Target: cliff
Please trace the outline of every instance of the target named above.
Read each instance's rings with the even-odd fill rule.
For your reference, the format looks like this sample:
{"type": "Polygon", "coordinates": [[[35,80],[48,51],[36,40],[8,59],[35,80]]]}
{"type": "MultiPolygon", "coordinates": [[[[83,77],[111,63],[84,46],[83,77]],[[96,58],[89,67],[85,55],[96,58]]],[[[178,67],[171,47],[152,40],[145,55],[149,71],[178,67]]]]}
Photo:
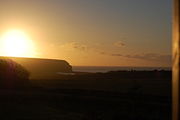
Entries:
{"type": "Polygon", "coordinates": [[[62,73],[72,73],[72,68],[69,64],[69,63],[64,60],[45,59],[33,58],[28,58],[12,57],[0,57],[0,59],[8,58],[20,64],[28,70],[30,74],[30,78],[35,79],[48,79],[55,78],[57,77],[59,72],[62,73]]]}

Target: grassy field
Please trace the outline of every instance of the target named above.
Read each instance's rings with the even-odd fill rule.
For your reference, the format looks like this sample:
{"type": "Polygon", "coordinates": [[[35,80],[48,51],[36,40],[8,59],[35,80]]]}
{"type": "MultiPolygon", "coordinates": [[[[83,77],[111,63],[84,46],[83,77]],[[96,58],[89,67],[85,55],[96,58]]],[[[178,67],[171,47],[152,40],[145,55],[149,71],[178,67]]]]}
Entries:
{"type": "Polygon", "coordinates": [[[145,71],[137,72],[138,71],[130,72],[120,72],[98,73],[91,74],[85,73],[73,75],[64,75],[60,76],[56,79],[48,79],[30,80],[31,85],[29,87],[16,89],[0,89],[0,119],[3,120],[121,120],[171,120],[171,71],[153,71],[149,72],[145,71]]]}

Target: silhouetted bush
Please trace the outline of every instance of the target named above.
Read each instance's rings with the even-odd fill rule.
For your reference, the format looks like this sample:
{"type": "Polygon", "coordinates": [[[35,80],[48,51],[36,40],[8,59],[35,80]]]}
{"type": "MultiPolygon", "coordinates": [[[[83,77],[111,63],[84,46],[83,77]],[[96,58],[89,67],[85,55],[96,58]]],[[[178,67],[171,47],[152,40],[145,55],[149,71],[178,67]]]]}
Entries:
{"type": "Polygon", "coordinates": [[[0,58],[0,87],[3,88],[14,88],[23,87],[27,85],[29,81],[29,73],[24,67],[19,64],[8,58],[0,58]]]}

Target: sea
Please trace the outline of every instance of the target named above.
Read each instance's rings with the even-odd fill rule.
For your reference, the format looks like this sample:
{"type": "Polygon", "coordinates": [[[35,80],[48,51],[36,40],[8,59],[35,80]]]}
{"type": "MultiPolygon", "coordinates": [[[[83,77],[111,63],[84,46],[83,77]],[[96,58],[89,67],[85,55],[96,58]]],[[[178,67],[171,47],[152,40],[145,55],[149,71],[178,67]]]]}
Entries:
{"type": "Polygon", "coordinates": [[[171,67],[127,67],[111,66],[72,66],[72,70],[75,72],[87,72],[94,73],[101,72],[103,73],[111,71],[120,71],[124,70],[129,71],[133,70],[140,71],[144,71],[159,70],[171,70],[171,67]]]}

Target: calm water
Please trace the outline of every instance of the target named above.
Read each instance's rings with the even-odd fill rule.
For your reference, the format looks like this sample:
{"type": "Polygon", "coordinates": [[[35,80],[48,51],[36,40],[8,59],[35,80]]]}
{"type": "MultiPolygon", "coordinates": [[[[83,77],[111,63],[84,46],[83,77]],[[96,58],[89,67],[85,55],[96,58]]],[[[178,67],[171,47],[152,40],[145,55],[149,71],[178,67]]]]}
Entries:
{"type": "Polygon", "coordinates": [[[111,71],[126,70],[138,70],[136,71],[141,70],[156,70],[154,69],[159,70],[171,70],[171,68],[169,67],[117,67],[111,66],[113,67],[101,66],[74,66],[72,67],[73,71],[78,72],[94,72],[92,73],[99,72],[106,72],[111,71]]]}

